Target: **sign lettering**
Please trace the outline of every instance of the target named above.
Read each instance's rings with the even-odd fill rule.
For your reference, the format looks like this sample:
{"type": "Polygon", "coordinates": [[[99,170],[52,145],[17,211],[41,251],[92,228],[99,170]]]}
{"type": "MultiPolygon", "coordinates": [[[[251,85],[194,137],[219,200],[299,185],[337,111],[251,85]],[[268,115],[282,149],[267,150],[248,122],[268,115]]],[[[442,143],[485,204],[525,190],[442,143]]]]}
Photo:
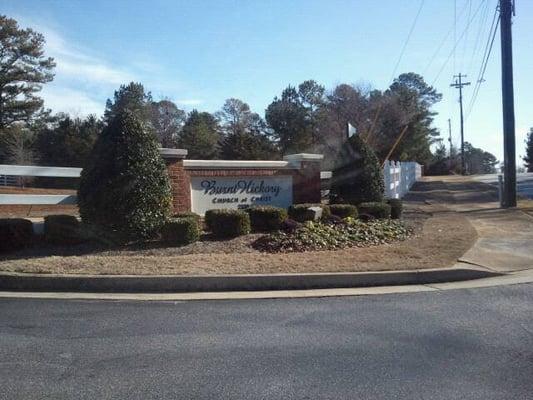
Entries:
{"type": "Polygon", "coordinates": [[[269,205],[286,208],[292,204],[292,176],[284,176],[268,177],[195,177],[191,179],[191,189],[192,211],[203,215],[207,210],[212,209],[229,208],[233,209],[244,208],[254,205],[269,205]]]}

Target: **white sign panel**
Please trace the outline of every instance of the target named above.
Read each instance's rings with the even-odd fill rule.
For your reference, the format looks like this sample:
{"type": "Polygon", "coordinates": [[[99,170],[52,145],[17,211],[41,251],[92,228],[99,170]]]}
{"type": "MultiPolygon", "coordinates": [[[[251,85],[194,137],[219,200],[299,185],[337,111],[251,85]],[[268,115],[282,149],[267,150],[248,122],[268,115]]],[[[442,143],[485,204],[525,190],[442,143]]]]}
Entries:
{"type": "Polygon", "coordinates": [[[195,177],[191,178],[191,193],[192,211],[203,216],[208,209],[220,209],[225,208],[234,209],[245,208],[254,205],[268,205],[287,208],[292,204],[292,176],[274,176],[258,177],[253,176],[249,177],[195,177]]]}

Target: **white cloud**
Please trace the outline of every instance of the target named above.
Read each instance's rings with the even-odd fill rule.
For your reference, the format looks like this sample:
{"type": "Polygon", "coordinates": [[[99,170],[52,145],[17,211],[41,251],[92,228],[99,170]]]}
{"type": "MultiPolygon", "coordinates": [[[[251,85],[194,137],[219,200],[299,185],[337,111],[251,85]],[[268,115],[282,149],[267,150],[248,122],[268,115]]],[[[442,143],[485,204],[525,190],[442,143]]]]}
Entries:
{"type": "Polygon", "coordinates": [[[36,28],[43,33],[46,39],[46,43],[45,47],[46,53],[55,59],[57,65],[55,73],[63,79],[71,79],[82,82],[94,84],[102,84],[117,85],[125,83],[135,79],[134,75],[126,71],[111,66],[103,60],[91,55],[87,51],[68,44],[66,40],[56,32],[48,28],[36,28]]]}
{"type": "MultiPolygon", "coordinates": [[[[55,76],[52,82],[45,85],[41,94],[45,102],[45,107],[51,109],[55,112],[72,112],[78,115],[86,115],[95,113],[101,115],[105,107],[106,99],[112,97],[114,91],[118,89],[119,85],[126,84],[132,81],[142,82],[147,90],[152,92],[155,98],[176,97],[175,93],[183,91],[185,84],[175,76],[180,72],[173,70],[171,75],[161,63],[154,61],[150,54],[135,54],[134,58],[117,66],[93,49],[82,47],[66,36],[50,21],[37,20],[20,16],[14,16],[22,27],[30,27],[45,36],[45,55],[55,58],[56,66],[54,72],[55,76]]],[[[175,103],[185,106],[195,106],[203,103],[202,99],[186,98],[175,103]]]]}
{"type": "Polygon", "coordinates": [[[135,79],[133,75],[126,72],[120,71],[100,63],[85,63],[75,59],[60,59],[56,58],[57,65],[56,69],[56,73],[61,75],[62,78],[71,78],[83,82],[94,84],[98,83],[103,84],[118,85],[127,83],[135,79]]]}
{"type": "Polygon", "coordinates": [[[48,86],[43,89],[42,95],[45,100],[45,107],[51,109],[55,112],[65,112],[77,116],[86,116],[90,114],[94,114],[99,115],[103,114],[105,106],[104,102],[95,100],[89,97],[85,91],[72,89],[63,87],[52,86],[48,86]]]}

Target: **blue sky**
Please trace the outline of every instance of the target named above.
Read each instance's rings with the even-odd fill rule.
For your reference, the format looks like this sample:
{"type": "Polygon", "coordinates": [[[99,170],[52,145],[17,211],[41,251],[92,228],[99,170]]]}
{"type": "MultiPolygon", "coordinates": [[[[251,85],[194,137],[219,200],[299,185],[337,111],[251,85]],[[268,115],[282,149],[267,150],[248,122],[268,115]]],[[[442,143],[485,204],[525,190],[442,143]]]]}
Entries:
{"type": "MultiPolygon", "coordinates": [[[[356,83],[383,89],[389,85],[393,74],[411,71],[420,73],[445,96],[435,110],[439,112],[435,123],[447,139],[447,119],[451,117],[454,143],[459,144],[458,90],[449,87],[454,73],[466,73],[473,86],[465,88],[465,108],[468,115],[465,128],[466,140],[493,153],[502,160],[499,31],[479,95],[470,114],[468,108],[497,0],[425,0],[416,25],[398,68],[394,68],[420,5],[421,0],[327,0],[257,1],[97,0],[3,0],[1,12],[18,20],[21,25],[42,32],[47,38],[47,53],[57,59],[56,78],[42,90],[46,105],[56,111],[67,111],[75,114],[102,113],[105,101],[119,85],[132,80],[142,82],[155,98],[168,97],[187,110],[194,108],[213,112],[219,109],[226,98],[235,97],[248,102],[253,110],[263,115],[265,107],[289,84],[295,85],[307,79],[314,79],[331,89],[338,83],[356,83]],[[453,53],[454,37],[461,40],[453,53]]],[[[514,21],[515,91],[517,139],[517,155],[523,155],[525,135],[533,123],[533,0],[517,0],[517,15],[514,21]]]]}

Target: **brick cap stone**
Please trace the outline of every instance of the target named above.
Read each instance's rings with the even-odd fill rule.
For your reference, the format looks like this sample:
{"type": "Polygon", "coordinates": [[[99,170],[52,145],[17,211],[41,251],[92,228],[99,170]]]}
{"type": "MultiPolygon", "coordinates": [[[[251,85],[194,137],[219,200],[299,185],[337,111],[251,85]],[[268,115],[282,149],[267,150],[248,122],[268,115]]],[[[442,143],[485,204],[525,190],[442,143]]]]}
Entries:
{"type": "Polygon", "coordinates": [[[192,169],[289,169],[294,167],[287,161],[249,160],[184,160],[184,167],[192,169]]]}
{"type": "Polygon", "coordinates": [[[186,157],[188,153],[189,152],[185,149],[164,148],[159,148],[159,152],[161,156],[165,159],[182,159],[186,157]]]}
{"type": "Polygon", "coordinates": [[[304,153],[299,153],[297,154],[286,155],[282,158],[285,160],[293,162],[310,161],[319,161],[323,160],[324,156],[322,154],[304,153]]]}

